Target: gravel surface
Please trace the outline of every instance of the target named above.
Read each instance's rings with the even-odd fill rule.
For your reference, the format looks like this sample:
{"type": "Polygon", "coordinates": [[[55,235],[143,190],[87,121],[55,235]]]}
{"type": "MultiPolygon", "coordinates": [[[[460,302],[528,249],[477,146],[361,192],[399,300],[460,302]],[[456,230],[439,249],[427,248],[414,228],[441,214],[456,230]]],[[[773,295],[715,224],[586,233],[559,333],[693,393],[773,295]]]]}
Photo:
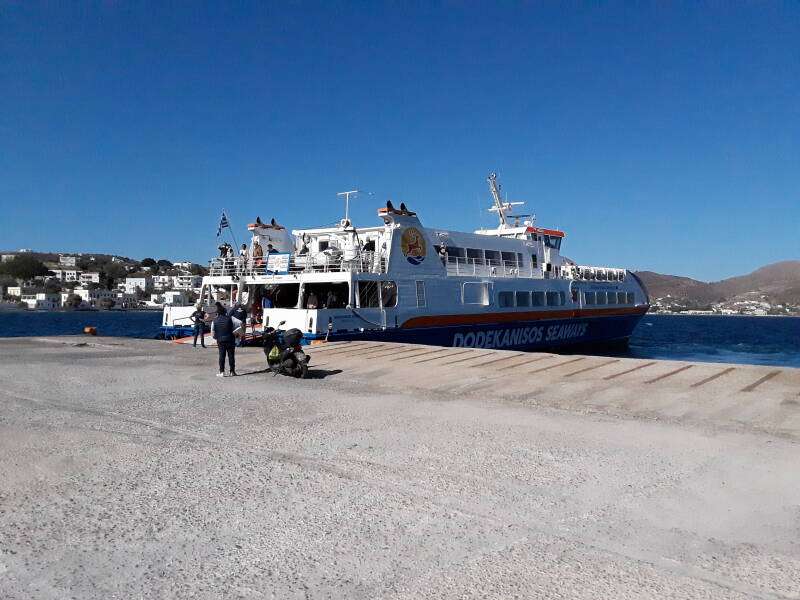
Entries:
{"type": "Polygon", "coordinates": [[[315,379],[300,381],[263,374],[263,354],[257,349],[237,352],[242,377],[214,378],[216,351],[142,340],[96,339],[43,338],[0,340],[0,598],[638,598],[800,598],[800,449],[795,439],[757,433],[563,411],[486,397],[425,394],[384,387],[379,376],[361,382],[345,373],[317,371],[315,379]]]}

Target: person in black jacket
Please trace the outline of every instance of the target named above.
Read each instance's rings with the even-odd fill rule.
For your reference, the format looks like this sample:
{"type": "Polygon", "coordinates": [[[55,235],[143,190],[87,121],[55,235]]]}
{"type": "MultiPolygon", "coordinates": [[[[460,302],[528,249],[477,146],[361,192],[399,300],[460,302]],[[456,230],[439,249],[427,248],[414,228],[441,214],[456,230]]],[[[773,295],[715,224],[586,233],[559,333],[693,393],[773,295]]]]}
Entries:
{"type": "Polygon", "coordinates": [[[205,323],[206,313],[202,309],[202,305],[197,303],[196,310],[192,313],[191,317],[194,327],[194,334],[193,347],[196,347],[198,338],[200,338],[201,346],[205,348],[204,338],[205,330],[205,323]]]}
{"type": "Polygon", "coordinates": [[[227,315],[224,309],[218,311],[217,316],[212,323],[211,329],[211,333],[217,343],[219,352],[219,370],[218,377],[225,377],[225,357],[227,354],[230,373],[231,376],[236,376],[235,363],[235,338],[234,331],[242,326],[242,322],[237,318],[227,315]]]}

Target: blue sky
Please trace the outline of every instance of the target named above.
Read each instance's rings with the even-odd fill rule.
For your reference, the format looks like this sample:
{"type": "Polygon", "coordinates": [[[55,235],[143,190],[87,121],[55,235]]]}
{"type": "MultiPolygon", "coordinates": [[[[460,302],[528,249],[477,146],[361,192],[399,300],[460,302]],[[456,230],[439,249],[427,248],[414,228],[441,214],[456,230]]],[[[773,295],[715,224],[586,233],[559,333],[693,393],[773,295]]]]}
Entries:
{"type": "Polygon", "coordinates": [[[335,192],[351,189],[371,191],[353,202],[357,225],[376,224],[375,209],[389,199],[418,211],[425,225],[470,230],[493,223],[485,177],[496,170],[511,200],[525,200],[544,226],[566,230],[564,253],[577,262],[652,270],[713,280],[747,272],[769,262],[800,258],[800,9],[798,2],[631,3],[391,2],[240,2],[0,2],[0,202],[3,218],[0,248],[103,252],[204,262],[214,253],[220,209],[227,208],[241,242],[245,224],[259,215],[295,227],[325,224],[342,217],[343,207],[335,192]]]}

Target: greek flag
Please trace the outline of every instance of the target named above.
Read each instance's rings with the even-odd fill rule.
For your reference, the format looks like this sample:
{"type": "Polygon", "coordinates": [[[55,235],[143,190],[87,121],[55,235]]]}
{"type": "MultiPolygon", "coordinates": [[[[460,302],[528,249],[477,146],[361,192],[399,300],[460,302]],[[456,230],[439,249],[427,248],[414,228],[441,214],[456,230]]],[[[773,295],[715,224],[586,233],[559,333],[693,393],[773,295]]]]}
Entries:
{"type": "Polygon", "coordinates": [[[223,210],[220,222],[218,227],[217,236],[218,237],[220,236],[223,228],[225,228],[229,227],[229,223],[226,215],[224,211],[223,210]]]}

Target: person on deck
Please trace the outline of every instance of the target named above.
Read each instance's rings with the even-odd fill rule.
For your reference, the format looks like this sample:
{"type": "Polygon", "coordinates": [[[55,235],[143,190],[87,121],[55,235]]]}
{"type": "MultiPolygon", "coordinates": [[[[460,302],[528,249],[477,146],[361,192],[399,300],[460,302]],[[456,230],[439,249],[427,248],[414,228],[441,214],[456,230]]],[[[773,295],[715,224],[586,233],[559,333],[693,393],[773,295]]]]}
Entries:
{"type": "Polygon", "coordinates": [[[202,306],[199,302],[195,308],[197,309],[192,313],[191,318],[194,325],[194,332],[193,347],[197,346],[198,337],[200,338],[201,346],[205,348],[204,338],[205,332],[205,322],[206,314],[204,310],[202,310],[202,306]]]}
{"type": "Polygon", "coordinates": [[[254,266],[261,266],[263,263],[263,249],[257,240],[253,242],[252,254],[254,261],[254,266]]]}
{"type": "Polygon", "coordinates": [[[239,252],[239,271],[241,275],[246,272],[248,265],[248,255],[247,244],[243,243],[239,252]]]}
{"type": "Polygon", "coordinates": [[[230,376],[236,376],[235,363],[235,336],[234,331],[242,326],[242,322],[237,318],[227,315],[224,308],[218,312],[211,326],[211,333],[218,345],[219,357],[219,370],[217,377],[225,377],[225,358],[227,354],[230,376]]]}

